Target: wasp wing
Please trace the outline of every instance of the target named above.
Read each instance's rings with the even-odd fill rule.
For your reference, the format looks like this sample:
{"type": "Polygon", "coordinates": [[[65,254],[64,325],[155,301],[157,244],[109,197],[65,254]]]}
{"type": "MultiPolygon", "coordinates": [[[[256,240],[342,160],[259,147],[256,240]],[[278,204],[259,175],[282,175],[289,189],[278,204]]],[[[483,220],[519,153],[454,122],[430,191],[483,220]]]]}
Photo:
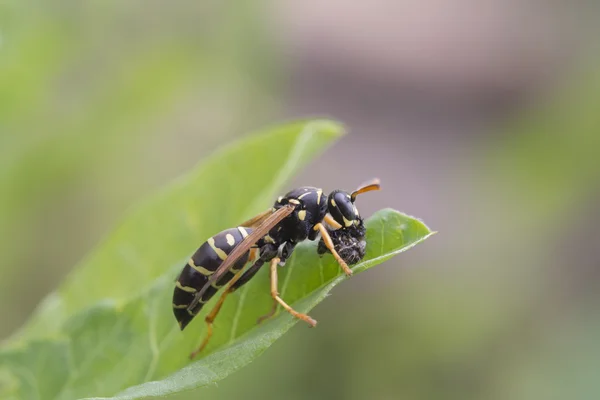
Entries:
{"type": "Polygon", "coordinates": [[[257,226],[262,223],[265,219],[275,212],[275,208],[269,208],[269,209],[248,220],[242,223],[238,225],[244,227],[249,227],[251,228],[257,226]]]}
{"type": "Polygon", "coordinates": [[[187,308],[190,311],[195,308],[205,292],[211,285],[219,280],[241,256],[242,256],[259,240],[264,236],[276,225],[295,210],[295,205],[287,204],[269,215],[260,225],[253,229],[252,233],[250,234],[237,246],[233,250],[211,276],[201,289],[196,293],[194,298],[187,308]]]}

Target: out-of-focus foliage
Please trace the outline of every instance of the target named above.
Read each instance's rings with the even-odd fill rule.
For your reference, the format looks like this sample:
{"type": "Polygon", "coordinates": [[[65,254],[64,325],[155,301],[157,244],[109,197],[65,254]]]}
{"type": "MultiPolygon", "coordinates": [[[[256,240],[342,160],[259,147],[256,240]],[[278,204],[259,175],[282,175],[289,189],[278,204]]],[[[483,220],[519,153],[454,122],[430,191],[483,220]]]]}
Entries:
{"type": "MultiPolygon", "coordinates": [[[[208,1],[184,8],[174,7],[156,1],[123,3],[118,1],[83,3],[64,1],[33,5],[27,2],[10,1],[0,4],[0,246],[2,273],[0,284],[0,316],[20,322],[47,290],[47,283],[56,283],[93,243],[88,235],[63,236],[52,233],[55,228],[77,229],[82,226],[94,237],[104,230],[115,217],[111,210],[123,207],[165,179],[188,167],[236,130],[264,117],[267,68],[258,65],[269,66],[269,53],[260,33],[261,13],[257,2],[241,7],[208,1]],[[10,288],[25,276],[35,277],[28,282],[29,296],[16,304],[10,302],[10,288]],[[248,48],[262,49],[253,54],[246,52],[248,48]],[[190,161],[172,163],[174,157],[190,161]]],[[[1,324],[0,334],[6,336],[15,325],[1,324]]]]}

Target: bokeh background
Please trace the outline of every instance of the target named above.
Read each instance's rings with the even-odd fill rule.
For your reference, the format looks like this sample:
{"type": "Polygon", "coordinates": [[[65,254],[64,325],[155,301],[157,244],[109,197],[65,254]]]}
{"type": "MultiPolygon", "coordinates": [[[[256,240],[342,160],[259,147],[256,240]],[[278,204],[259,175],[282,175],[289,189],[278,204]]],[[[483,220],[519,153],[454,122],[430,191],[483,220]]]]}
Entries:
{"type": "Polygon", "coordinates": [[[598,43],[600,9],[595,1],[474,0],[274,1],[221,2],[105,1],[32,3],[10,0],[0,2],[0,339],[10,336],[28,317],[36,305],[111,228],[135,202],[181,174],[221,145],[262,126],[297,117],[324,116],[342,120],[352,132],[287,186],[303,184],[351,189],[371,176],[381,177],[385,190],[359,199],[363,215],[388,206],[421,218],[440,233],[409,252],[340,286],[312,315],[321,322],[317,331],[298,325],[254,363],[215,386],[172,398],[351,399],[600,399],[600,247],[598,243],[600,184],[600,63],[598,43]]]}

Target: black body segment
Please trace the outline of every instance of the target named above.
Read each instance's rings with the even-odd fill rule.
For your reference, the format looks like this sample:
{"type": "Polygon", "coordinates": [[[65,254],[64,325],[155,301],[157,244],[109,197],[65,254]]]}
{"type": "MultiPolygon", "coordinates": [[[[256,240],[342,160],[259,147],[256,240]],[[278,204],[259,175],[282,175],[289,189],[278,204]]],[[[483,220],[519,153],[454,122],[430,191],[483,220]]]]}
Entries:
{"type": "Polygon", "coordinates": [[[209,278],[233,250],[253,230],[250,228],[238,227],[223,231],[209,239],[201,245],[184,267],[176,283],[173,296],[173,312],[182,330],[220,288],[232,279],[236,272],[243,268],[248,259],[248,252],[236,261],[226,274],[221,277],[216,283],[207,288],[200,301],[193,310],[189,311],[187,309],[197,292],[207,283],[209,278]]]}
{"type": "Polygon", "coordinates": [[[327,195],[323,193],[322,189],[313,187],[300,187],[289,192],[284,196],[278,198],[274,205],[275,209],[287,204],[292,204],[296,206],[295,211],[269,232],[269,236],[279,243],[290,242],[296,244],[307,239],[313,240],[318,236],[318,232],[313,229],[315,225],[321,222],[327,213],[327,195]]]}

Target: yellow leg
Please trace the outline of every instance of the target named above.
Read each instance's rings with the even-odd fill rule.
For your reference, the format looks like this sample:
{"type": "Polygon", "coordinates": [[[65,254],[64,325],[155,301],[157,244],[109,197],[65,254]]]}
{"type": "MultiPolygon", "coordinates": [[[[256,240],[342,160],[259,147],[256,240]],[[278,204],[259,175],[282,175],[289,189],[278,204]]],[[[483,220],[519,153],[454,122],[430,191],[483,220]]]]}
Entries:
{"type": "Polygon", "coordinates": [[[213,333],[213,323],[221,308],[226,298],[229,294],[233,292],[232,287],[238,279],[242,276],[243,270],[241,270],[230,280],[225,289],[221,295],[218,301],[209,314],[205,317],[205,321],[207,325],[207,332],[206,336],[200,346],[194,351],[190,355],[190,359],[192,359],[198,354],[204,350],[208,343],[213,333]]]}
{"type": "Polygon", "coordinates": [[[287,311],[293,316],[306,322],[312,327],[316,326],[317,321],[313,319],[309,316],[305,314],[299,313],[293,309],[279,297],[279,294],[277,289],[278,285],[278,280],[277,267],[279,260],[276,256],[276,258],[272,259],[270,264],[271,284],[271,295],[276,302],[278,303],[287,311]]]}
{"type": "Polygon", "coordinates": [[[341,258],[335,249],[331,238],[323,224],[319,223],[314,227],[319,230],[326,246],[344,271],[347,276],[352,276],[352,270],[348,266],[345,261],[341,258]]]}
{"type": "Polygon", "coordinates": [[[331,215],[327,214],[326,215],[324,218],[324,221],[334,229],[338,229],[342,228],[342,225],[340,224],[331,217],[331,215]]]}

